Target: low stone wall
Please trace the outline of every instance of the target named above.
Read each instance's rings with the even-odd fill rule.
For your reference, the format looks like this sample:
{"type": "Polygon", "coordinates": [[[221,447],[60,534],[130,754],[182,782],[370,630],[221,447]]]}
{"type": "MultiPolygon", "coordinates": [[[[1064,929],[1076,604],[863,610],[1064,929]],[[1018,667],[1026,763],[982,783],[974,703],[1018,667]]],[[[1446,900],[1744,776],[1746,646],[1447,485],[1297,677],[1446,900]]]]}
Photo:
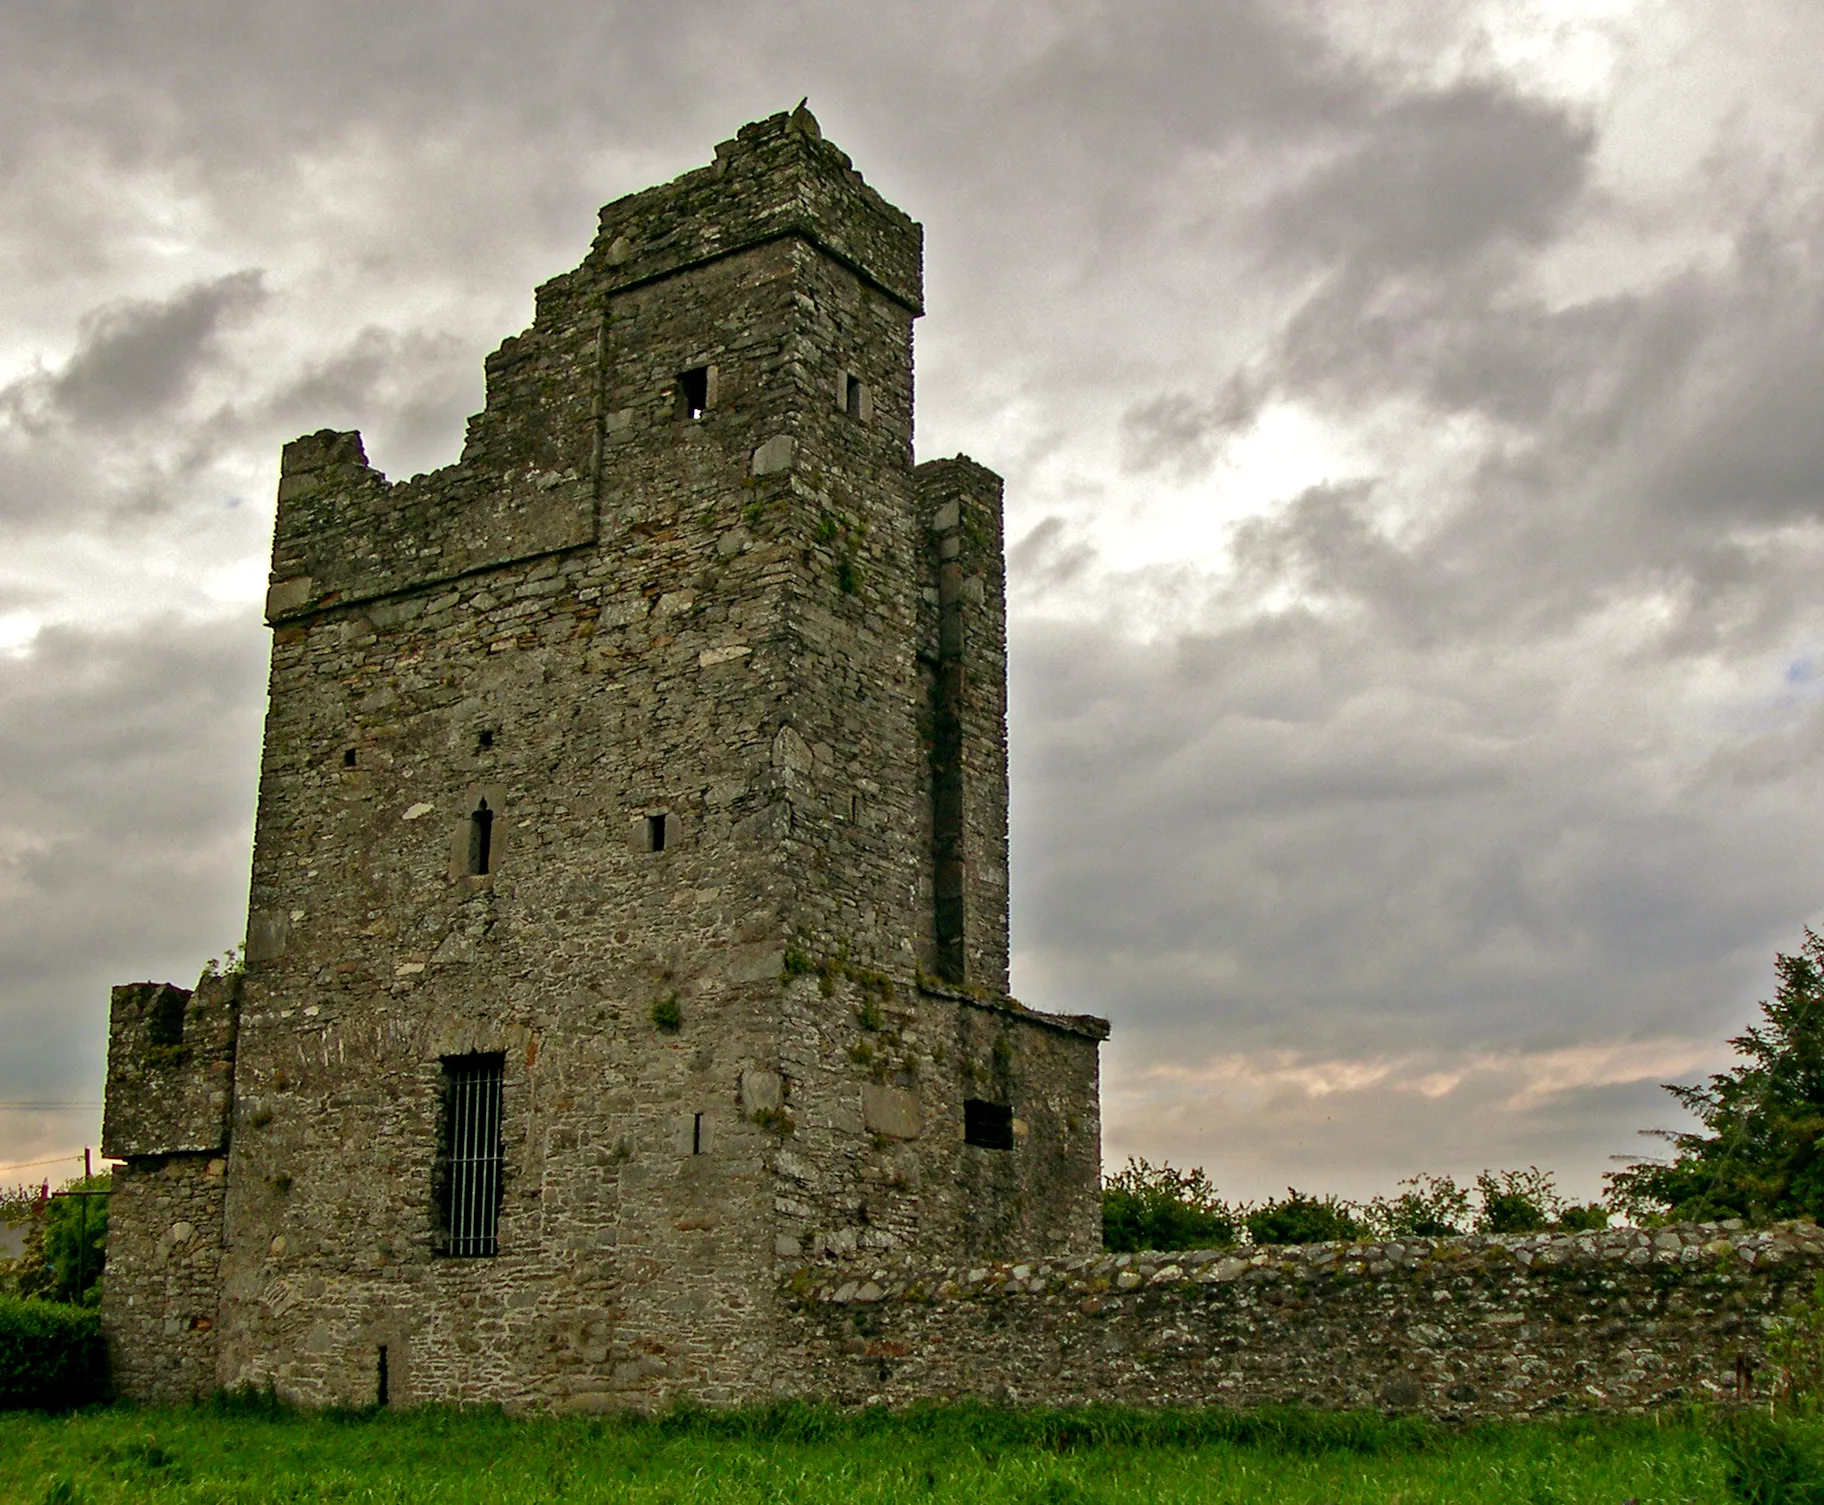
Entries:
{"type": "Polygon", "coordinates": [[[807,1267],[789,1276],[780,1314],[782,1391],[854,1405],[970,1396],[1014,1404],[1070,1406],[1093,1400],[1141,1406],[1297,1404],[1421,1411],[1452,1420],[1584,1409],[1635,1412],[1687,1402],[1765,1395],[1765,1324],[1809,1291],[1824,1267],[1824,1231],[1809,1223],[1751,1231],[1720,1224],[1658,1229],[1129,1255],[944,1269],[903,1266],[842,1273],[807,1267]]]}

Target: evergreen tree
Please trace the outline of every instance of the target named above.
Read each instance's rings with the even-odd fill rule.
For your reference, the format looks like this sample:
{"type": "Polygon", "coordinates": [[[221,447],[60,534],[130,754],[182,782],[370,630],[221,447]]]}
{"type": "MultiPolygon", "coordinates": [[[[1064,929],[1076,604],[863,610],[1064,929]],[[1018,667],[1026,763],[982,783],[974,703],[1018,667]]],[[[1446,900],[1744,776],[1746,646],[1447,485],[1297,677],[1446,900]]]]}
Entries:
{"type": "Polygon", "coordinates": [[[1698,1086],[1666,1086],[1676,1099],[1696,1115],[1702,1127],[1688,1131],[1651,1131],[1674,1146],[1670,1161],[1640,1163],[1609,1176],[1612,1202],[1647,1220],[1741,1219],[1759,1221],[1801,1216],[1824,1218],[1824,940],[1807,928],[1800,952],[1775,957],[1779,986],[1773,1002],[1761,1002],[1762,1020],[1730,1041],[1742,1063],[1698,1086]]]}

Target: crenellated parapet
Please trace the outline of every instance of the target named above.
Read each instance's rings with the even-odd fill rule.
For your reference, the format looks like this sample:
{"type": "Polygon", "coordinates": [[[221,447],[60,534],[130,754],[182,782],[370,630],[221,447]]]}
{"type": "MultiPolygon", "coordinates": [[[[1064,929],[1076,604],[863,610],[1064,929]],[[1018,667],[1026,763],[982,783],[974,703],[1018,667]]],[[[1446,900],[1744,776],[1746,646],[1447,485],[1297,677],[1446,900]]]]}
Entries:
{"type": "Polygon", "coordinates": [[[115,986],[111,994],[106,1104],[101,1149],[106,1156],[124,1160],[173,1154],[220,1152],[227,1143],[239,1011],[240,975],[204,975],[194,990],[148,982],[115,986]]]}

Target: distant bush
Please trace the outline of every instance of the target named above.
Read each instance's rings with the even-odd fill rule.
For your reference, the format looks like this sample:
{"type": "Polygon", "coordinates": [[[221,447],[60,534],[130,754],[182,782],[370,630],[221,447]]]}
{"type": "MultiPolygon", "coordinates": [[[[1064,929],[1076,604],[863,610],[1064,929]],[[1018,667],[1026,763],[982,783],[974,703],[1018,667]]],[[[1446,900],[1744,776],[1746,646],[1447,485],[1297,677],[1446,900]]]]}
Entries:
{"type": "Polygon", "coordinates": [[[1286,1197],[1255,1204],[1224,1202],[1201,1168],[1178,1169],[1166,1164],[1155,1166],[1136,1156],[1120,1172],[1106,1179],[1103,1188],[1103,1243],[1108,1252],[1226,1246],[1246,1241],[1265,1246],[1380,1239],[1456,1237],[1471,1233],[1597,1230],[1608,1226],[1610,1211],[1603,1203],[1569,1204],[1557,1191],[1552,1174],[1536,1168],[1481,1172],[1470,1187],[1460,1187],[1449,1175],[1420,1175],[1401,1182],[1398,1195],[1358,1204],[1334,1195],[1315,1196],[1289,1188],[1286,1197]]]}
{"type": "Polygon", "coordinates": [[[1238,1242],[1239,1226],[1237,1214],[1220,1199],[1201,1168],[1180,1171],[1165,1163],[1156,1167],[1139,1158],[1130,1158],[1124,1170],[1106,1179],[1103,1188],[1103,1243],[1108,1252],[1226,1246],[1238,1242]]]}
{"type": "Polygon", "coordinates": [[[1253,1243],[1267,1245],[1288,1245],[1357,1240],[1369,1237],[1372,1231],[1350,1203],[1333,1196],[1311,1197],[1289,1187],[1286,1198],[1269,1200],[1248,1212],[1244,1221],[1253,1243]]]}
{"type": "Polygon", "coordinates": [[[0,1409],[35,1408],[55,1409],[80,1405],[100,1397],[105,1388],[105,1357],[98,1312],[92,1309],[45,1301],[0,1296],[0,1409]]]}
{"type": "Polygon", "coordinates": [[[1451,1237],[1468,1232],[1473,1225],[1469,1190],[1457,1186],[1452,1176],[1419,1175],[1399,1183],[1403,1190],[1392,1199],[1377,1198],[1359,1211],[1376,1235],[1389,1238],[1412,1237],[1451,1237]]]}

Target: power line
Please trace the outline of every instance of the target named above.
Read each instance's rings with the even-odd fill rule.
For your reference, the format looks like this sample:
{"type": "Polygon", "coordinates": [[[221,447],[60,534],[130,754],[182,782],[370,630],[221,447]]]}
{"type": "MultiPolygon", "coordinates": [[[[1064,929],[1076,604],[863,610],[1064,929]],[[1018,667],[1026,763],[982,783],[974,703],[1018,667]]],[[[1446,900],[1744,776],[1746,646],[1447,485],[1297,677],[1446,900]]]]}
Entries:
{"type": "Polygon", "coordinates": [[[0,1100],[0,1108],[17,1109],[57,1109],[96,1108],[104,1106],[100,1101],[44,1101],[0,1100]]]}
{"type": "Polygon", "coordinates": [[[82,1159],[82,1151],[76,1151],[64,1155],[34,1162],[23,1162],[0,1165],[0,1172],[4,1172],[69,1162],[82,1159]]]}

